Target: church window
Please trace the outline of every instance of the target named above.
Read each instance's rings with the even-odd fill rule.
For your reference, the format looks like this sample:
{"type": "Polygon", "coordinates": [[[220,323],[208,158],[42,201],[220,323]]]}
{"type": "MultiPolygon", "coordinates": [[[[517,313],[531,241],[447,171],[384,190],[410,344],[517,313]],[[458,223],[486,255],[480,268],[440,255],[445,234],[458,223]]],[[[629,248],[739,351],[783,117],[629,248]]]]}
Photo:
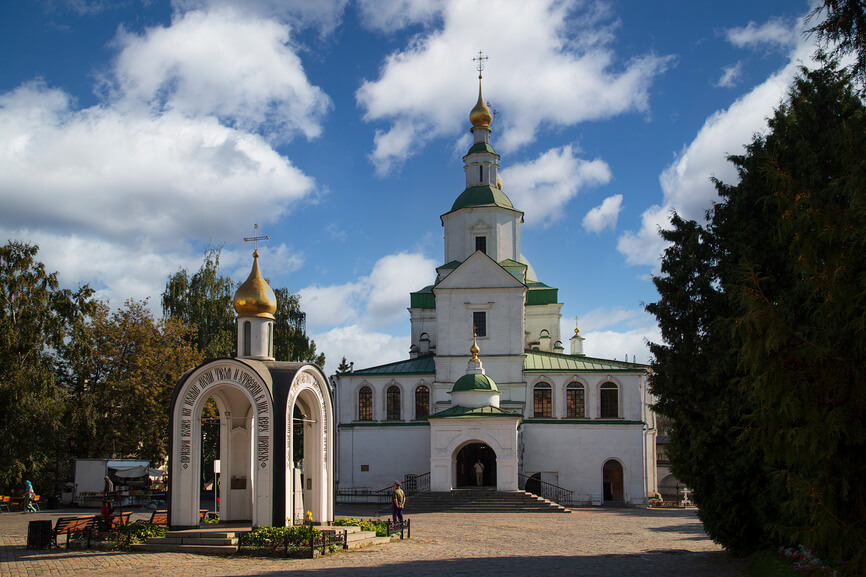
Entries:
{"type": "Polygon", "coordinates": [[[400,389],[396,386],[392,386],[387,389],[386,402],[387,405],[386,410],[386,416],[387,420],[398,420],[401,418],[400,413],[400,389]]]}
{"type": "Polygon", "coordinates": [[[616,384],[609,382],[605,382],[600,388],[600,418],[619,418],[619,413],[618,388],[616,384]]]}
{"type": "Polygon", "coordinates": [[[483,184],[483,166],[479,166],[479,179],[483,184]]]}
{"type": "Polygon", "coordinates": [[[273,323],[267,323],[268,331],[268,356],[273,356],[273,323]]]}
{"type": "Polygon", "coordinates": [[[359,392],[359,420],[364,421],[369,421],[373,420],[373,414],[372,391],[369,386],[363,386],[359,392]]]}
{"type": "Polygon", "coordinates": [[[473,326],[476,336],[481,337],[487,337],[486,316],[486,311],[474,311],[473,314],[473,326]]]}
{"type": "Polygon", "coordinates": [[[486,254],[487,245],[485,236],[476,236],[475,239],[475,250],[480,251],[486,254]]]}
{"type": "Polygon", "coordinates": [[[533,413],[535,418],[552,418],[552,389],[550,384],[546,383],[538,383],[534,388],[534,408],[533,413]]]}
{"type": "Polygon", "coordinates": [[[243,328],[243,356],[251,356],[251,321],[245,321],[243,328]]]}
{"type": "Polygon", "coordinates": [[[582,384],[574,382],[568,385],[566,391],[567,395],[566,416],[568,418],[585,418],[585,390],[582,384]]]}
{"type": "Polygon", "coordinates": [[[429,404],[430,394],[428,386],[421,385],[416,388],[415,395],[415,419],[421,419],[426,418],[429,414],[429,404]]]}

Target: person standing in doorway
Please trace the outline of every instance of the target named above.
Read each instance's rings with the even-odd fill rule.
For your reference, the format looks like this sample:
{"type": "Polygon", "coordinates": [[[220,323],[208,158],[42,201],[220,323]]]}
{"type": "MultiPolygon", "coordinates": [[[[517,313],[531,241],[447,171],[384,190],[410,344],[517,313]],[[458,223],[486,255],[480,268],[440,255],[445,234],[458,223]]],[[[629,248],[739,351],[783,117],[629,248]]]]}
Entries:
{"type": "Polygon", "coordinates": [[[394,485],[394,489],[392,493],[392,520],[394,523],[403,522],[403,511],[405,504],[405,494],[403,491],[399,482],[395,481],[394,485]]]}
{"type": "Polygon", "coordinates": [[[483,485],[483,475],[485,468],[483,464],[481,463],[479,458],[474,465],[473,468],[475,475],[476,481],[476,485],[480,487],[483,485]]]}

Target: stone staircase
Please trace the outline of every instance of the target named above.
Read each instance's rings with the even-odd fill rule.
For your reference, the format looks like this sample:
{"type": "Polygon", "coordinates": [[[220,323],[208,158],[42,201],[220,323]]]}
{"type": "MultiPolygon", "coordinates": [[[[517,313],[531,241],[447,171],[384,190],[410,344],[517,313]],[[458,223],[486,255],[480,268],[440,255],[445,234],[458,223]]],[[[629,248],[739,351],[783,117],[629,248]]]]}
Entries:
{"type": "MultiPolygon", "coordinates": [[[[209,529],[200,530],[167,531],[165,537],[149,537],[146,543],[132,545],[133,550],[140,551],[163,552],[179,552],[212,555],[229,555],[237,553],[239,540],[250,529],[228,530],[209,529]]],[[[389,537],[377,537],[375,531],[361,531],[359,527],[353,526],[316,526],[321,531],[332,531],[338,533],[346,532],[348,549],[355,549],[366,546],[391,542],[389,537]]]]}
{"type": "Polygon", "coordinates": [[[424,492],[415,494],[407,499],[405,514],[437,512],[482,513],[572,513],[569,509],[558,504],[528,492],[521,490],[506,492],[498,492],[492,488],[455,489],[449,492],[424,492]]]}

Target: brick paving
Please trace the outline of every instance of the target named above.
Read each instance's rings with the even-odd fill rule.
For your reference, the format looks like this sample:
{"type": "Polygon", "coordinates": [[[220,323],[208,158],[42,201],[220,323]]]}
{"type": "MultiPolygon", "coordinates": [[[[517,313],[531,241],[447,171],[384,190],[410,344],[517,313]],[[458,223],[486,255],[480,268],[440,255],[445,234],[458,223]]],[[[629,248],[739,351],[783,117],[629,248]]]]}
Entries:
{"type": "MultiPolygon", "coordinates": [[[[118,575],[186,577],[260,575],[389,577],[407,575],[456,577],[485,575],[608,577],[624,576],[705,577],[741,577],[742,565],[707,538],[693,510],[654,510],[585,508],[570,514],[451,514],[437,513],[409,515],[413,522],[412,539],[346,552],[339,552],[317,559],[256,559],[236,557],[215,557],[170,553],[130,553],[111,551],[68,551],[56,548],[45,551],[26,550],[27,523],[32,520],[88,513],[79,509],[28,514],[0,513],[0,576],[15,576],[118,575]]],[[[134,512],[132,520],[149,518],[149,512],[134,512]]]]}

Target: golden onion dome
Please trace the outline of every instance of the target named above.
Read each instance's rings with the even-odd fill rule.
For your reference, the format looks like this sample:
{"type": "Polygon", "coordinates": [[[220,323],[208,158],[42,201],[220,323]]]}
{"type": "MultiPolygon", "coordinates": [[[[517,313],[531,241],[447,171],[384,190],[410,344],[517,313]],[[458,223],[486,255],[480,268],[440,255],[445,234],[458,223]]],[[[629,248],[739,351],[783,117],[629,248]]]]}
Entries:
{"type": "Polygon", "coordinates": [[[501,178],[498,173],[497,176],[497,187],[500,191],[503,190],[503,183],[501,178]]]}
{"type": "Polygon", "coordinates": [[[258,252],[253,252],[254,260],[251,272],[246,280],[237,290],[234,297],[233,306],[239,316],[246,316],[261,317],[273,319],[277,304],[274,292],[261,275],[257,264],[258,252]]]}
{"type": "Polygon", "coordinates": [[[470,113],[470,121],[473,127],[480,126],[489,126],[492,121],[492,115],[490,110],[483,100],[480,81],[479,82],[479,93],[477,102],[470,113]]]}
{"type": "Polygon", "coordinates": [[[476,335],[474,330],[473,333],[473,343],[470,349],[471,357],[470,362],[479,362],[478,353],[480,352],[480,348],[477,346],[476,335]]]}

